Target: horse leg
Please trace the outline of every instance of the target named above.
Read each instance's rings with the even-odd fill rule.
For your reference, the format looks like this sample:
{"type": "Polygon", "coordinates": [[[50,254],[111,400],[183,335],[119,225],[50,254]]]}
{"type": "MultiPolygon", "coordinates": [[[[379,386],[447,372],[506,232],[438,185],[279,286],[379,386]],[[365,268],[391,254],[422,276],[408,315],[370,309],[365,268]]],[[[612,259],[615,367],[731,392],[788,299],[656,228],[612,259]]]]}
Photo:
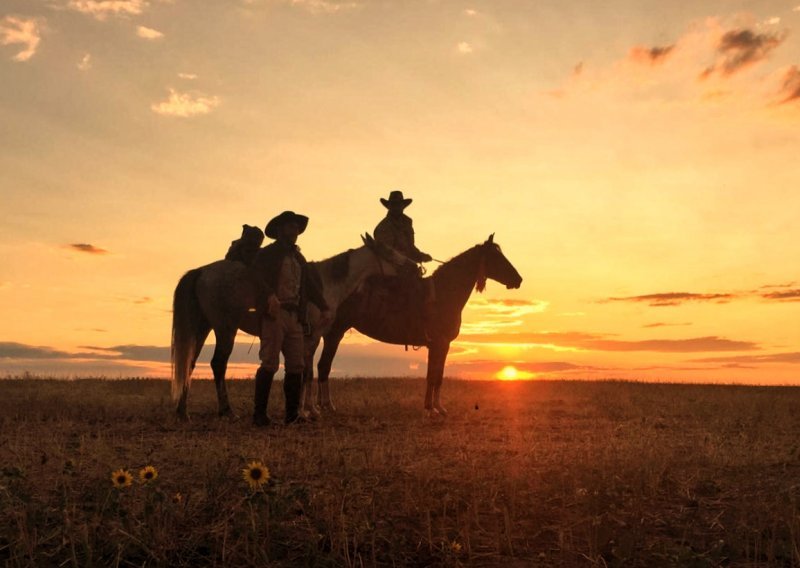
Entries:
{"type": "Polygon", "coordinates": [[[426,410],[443,416],[447,414],[446,409],[441,405],[440,396],[440,391],[443,380],[443,376],[445,363],[449,349],[449,343],[437,343],[432,344],[429,348],[427,371],[427,387],[425,403],[426,410]]]}
{"type": "Polygon", "coordinates": [[[312,336],[305,344],[303,380],[303,385],[300,403],[300,415],[314,419],[319,418],[321,412],[314,402],[312,389],[314,376],[313,365],[314,354],[321,338],[312,336]]]}
{"type": "Polygon", "coordinates": [[[317,368],[318,372],[318,401],[320,406],[335,413],[336,409],[331,399],[328,381],[333,361],[346,329],[337,328],[333,328],[324,336],[323,348],[317,368]]]}
{"type": "Polygon", "coordinates": [[[223,328],[221,329],[215,329],[216,343],[216,347],[211,362],[215,385],[218,397],[219,415],[223,417],[236,418],[230,406],[225,381],[225,376],[229,359],[234,345],[236,333],[236,328],[223,328]]]}

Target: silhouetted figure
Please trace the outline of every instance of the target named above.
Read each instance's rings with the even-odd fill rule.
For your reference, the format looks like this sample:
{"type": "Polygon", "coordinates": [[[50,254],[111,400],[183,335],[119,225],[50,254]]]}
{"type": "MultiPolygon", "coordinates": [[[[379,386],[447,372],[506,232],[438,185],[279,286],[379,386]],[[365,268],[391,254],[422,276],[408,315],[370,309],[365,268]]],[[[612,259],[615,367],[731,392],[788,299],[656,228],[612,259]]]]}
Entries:
{"type": "MultiPolygon", "coordinates": [[[[428,262],[432,260],[432,256],[419,250],[415,244],[415,238],[412,219],[403,212],[412,202],[412,198],[404,198],[402,191],[395,190],[390,192],[389,199],[380,198],[381,203],[388,209],[386,216],[379,222],[374,231],[374,237],[377,241],[390,246],[416,263],[428,262]]],[[[432,280],[428,285],[423,278],[423,274],[421,268],[412,268],[399,274],[399,278],[405,293],[405,297],[402,301],[410,307],[415,306],[414,310],[420,318],[427,335],[428,323],[432,316],[435,293],[432,287],[432,280]]]]}
{"type": "Polygon", "coordinates": [[[258,252],[252,266],[255,278],[259,280],[261,291],[267,298],[267,305],[261,321],[259,358],[261,363],[255,377],[255,390],[253,423],[263,427],[271,422],[266,412],[273,378],[279,367],[279,354],[283,352],[285,373],[284,388],[286,411],[285,420],[287,424],[297,421],[302,385],[302,376],[304,365],[303,329],[305,322],[307,301],[314,303],[320,310],[324,319],[330,319],[330,312],[317,279],[310,279],[306,260],[296,245],[297,237],[305,231],[309,218],[290,211],[285,211],[268,222],[264,233],[275,241],[258,252]]]}
{"type": "Polygon", "coordinates": [[[251,264],[259,250],[264,240],[264,232],[258,227],[243,224],[242,233],[241,238],[233,240],[225,256],[225,260],[239,261],[247,265],[251,264]]]}
{"type": "Polygon", "coordinates": [[[386,215],[376,227],[374,231],[374,238],[403,254],[415,262],[428,262],[433,259],[430,255],[419,250],[416,246],[412,219],[405,214],[404,210],[412,203],[412,199],[404,197],[402,192],[396,190],[391,192],[388,199],[380,198],[381,203],[389,210],[386,215]]]}

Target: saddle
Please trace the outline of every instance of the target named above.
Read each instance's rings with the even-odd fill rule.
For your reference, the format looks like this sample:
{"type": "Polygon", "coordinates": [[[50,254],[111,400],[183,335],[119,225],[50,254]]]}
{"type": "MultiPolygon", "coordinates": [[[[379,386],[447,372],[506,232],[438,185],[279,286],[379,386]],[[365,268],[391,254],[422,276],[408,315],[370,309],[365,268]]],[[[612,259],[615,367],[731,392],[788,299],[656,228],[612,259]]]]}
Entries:
{"type": "Polygon", "coordinates": [[[231,242],[231,244],[225,256],[225,260],[237,261],[249,266],[252,263],[262,244],[264,239],[264,233],[260,228],[244,224],[243,227],[241,237],[231,242]]]}

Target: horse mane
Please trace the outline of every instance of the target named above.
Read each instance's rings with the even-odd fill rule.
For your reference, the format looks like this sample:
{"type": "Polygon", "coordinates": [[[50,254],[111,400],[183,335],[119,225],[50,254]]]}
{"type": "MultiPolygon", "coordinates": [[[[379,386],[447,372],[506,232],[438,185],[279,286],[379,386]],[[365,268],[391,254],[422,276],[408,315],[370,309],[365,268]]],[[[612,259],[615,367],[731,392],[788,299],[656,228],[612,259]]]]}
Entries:
{"type": "Polygon", "coordinates": [[[432,275],[433,276],[441,272],[446,272],[461,266],[467,260],[471,258],[472,254],[483,245],[479,244],[468,249],[446,261],[436,268],[432,275]]]}
{"type": "MultiPolygon", "coordinates": [[[[431,277],[441,273],[441,277],[452,271],[462,270],[462,266],[470,260],[486,243],[476,245],[459,254],[440,265],[434,272],[431,277]]],[[[484,262],[481,260],[476,277],[475,287],[478,292],[483,292],[485,288],[487,279],[484,262]]],[[[495,247],[499,249],[499,245],[493,243],[495,247]]]]}

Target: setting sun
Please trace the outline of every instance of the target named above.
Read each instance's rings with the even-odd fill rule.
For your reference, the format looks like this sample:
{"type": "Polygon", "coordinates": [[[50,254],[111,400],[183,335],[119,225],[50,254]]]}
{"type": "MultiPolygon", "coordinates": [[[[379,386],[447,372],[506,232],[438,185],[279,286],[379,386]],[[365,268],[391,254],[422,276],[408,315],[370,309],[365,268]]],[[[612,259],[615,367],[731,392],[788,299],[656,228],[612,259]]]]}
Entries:
{"type": "Polygon", "coordinates": [[[519,374],[518,370],[514,367],[509,365],[505,367],[498,373],[497,377],[502,380],[515,380],[519,378],[519,374]]]}

